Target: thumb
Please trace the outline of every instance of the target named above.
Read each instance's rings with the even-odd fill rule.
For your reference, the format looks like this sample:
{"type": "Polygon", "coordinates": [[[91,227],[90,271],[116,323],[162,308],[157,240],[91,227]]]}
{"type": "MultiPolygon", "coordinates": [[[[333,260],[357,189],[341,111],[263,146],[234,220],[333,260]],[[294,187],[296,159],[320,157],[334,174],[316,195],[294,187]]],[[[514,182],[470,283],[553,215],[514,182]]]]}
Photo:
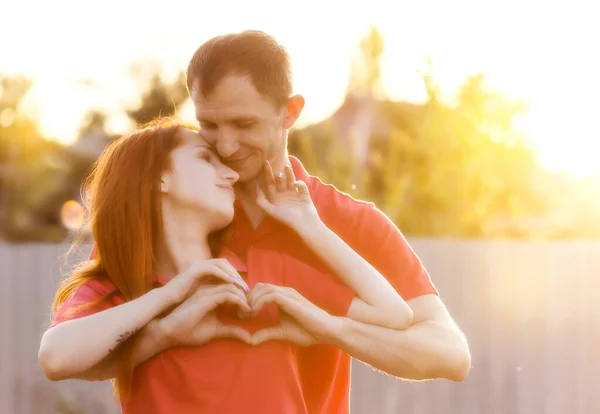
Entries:
{"type": "Polygon", "coordinates": [[[252,345],[258,345],[264,342],[275,340],[282,340],[286,339],[282,329],[278,326],[273,326],[275,327],[270,327],[262,329],[256,332],[252,335],[251,342],[252,345]]]}
{"type": "Polygon", "coordinates": [[[240,340],[248,344],[252,344],[252,335],[246,330],[242,328],[237,326],[227,325],[220,325],[214,337],[219,338],[224,338],[235,339],[240,340]]]}

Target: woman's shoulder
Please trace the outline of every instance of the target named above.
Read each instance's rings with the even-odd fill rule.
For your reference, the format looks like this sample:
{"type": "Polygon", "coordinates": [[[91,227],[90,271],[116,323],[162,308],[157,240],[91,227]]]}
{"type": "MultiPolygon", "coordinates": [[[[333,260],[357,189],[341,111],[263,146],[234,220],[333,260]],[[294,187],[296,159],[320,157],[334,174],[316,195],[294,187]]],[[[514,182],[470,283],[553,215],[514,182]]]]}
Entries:
{"type": "Polygon", "coordinates": [[[117,291],[117,289],[115,285],[110,278],[106,277],[98,277],[85,281],[77,290],[83,289],[91,291],[97,294],[102,296],[110,294],[117,291]]]}
{"type": "Polygon", "coordinates": [[[94,278],[82,282],[79,286],[74,289],[72,294],[58,306],[52,322],[51,327],[67,320],[75,319],[101,311],[117,305],[122,302],[116,293],[118,291],[112,281],[108,278],[94,278]]]}

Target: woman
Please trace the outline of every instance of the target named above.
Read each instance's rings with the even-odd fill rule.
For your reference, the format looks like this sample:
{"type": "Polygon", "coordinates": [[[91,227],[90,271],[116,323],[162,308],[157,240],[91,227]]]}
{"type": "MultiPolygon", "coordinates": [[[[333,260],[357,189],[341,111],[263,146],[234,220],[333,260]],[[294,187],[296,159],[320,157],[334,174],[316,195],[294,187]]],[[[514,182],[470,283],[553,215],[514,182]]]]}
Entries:
{"type": "Polygon", "coordinates": [[[412,314],[408,306],[381,275],[334,234],[318,240],[302,229],[319,220],[304,183],[295,181],[290,168],[275,179],[267,163],[266,195],[258,190],[258,202],[267,212],[292,227],[337,273],[338,279],[317,273],[307,266],[300,275],[273,276],[286,268],[266,262],[262,274],[240,276],[245,267],[242,260],[219,246],[217,234],[233,220],[234,186],[238,175],[220,162],[193,127],[162,119],[111,143],[99,159],[86,185],[87,201],[96,253],[92,260],[84,263],[61,284],[53,304],[54,321],[42,338],[39,353],[40,364],[49,379],[92,378],[102,370],[116,377],[116,386],[124,413],[145,413],[230,412],[229,403],[243,393],[252,397],[263,413],[304,412],[300,384],[280,380],[295,369],[296,345],[290,342],[271,341],[256,345],[252,334],[278,324],[280,320],[277,307],[267,302],[269,282],[278,281],[295,289],[301,296],[307,283],[318,282],[325,294],[306,298],[332,314],[340,311],[327,300],[332,295],[351,295],[351,303],[341,316],[397,329],[411,324],[412,314]],[[163,339],[176,337],[169,327],[188,323],[202,321],[191,330],[195,347],[178,347],[187,343],[179,338],[172,342],[156,341],[158,331],[163,339]],[[261,384],[251,390],[238,388],[235,376],[262,375],[261,384]]]}

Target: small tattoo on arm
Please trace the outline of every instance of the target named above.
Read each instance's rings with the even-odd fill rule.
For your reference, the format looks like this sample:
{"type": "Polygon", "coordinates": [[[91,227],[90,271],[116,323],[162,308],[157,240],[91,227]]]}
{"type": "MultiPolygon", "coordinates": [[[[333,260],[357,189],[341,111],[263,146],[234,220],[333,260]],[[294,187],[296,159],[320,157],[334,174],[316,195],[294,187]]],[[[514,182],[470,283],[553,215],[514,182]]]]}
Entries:
{"type": "Polygon", "coordinates": [[[117,348],[134,334],[137,332],[138,328],[135,328],[135,329],[127,331],[119,335],[119,336],[114,347],[110,349],[109,348],[109,353],[111,353],[117,349],[117,348]]]}

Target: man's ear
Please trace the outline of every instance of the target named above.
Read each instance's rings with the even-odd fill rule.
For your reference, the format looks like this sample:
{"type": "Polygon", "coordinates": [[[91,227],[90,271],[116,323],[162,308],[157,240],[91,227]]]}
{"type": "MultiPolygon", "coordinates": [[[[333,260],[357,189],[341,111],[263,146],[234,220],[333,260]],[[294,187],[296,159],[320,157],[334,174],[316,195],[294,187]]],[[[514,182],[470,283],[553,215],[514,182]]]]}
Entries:
{"type": "Polygon", "coordinates": [[[287,129],[291,128],[295,123],[299,117],[302,111],[305,104],[305,100],[303,96],[299,95],[295,95],[290,98],[286,106],[286,116],[284,120],[283,127],[287,129]]]}

